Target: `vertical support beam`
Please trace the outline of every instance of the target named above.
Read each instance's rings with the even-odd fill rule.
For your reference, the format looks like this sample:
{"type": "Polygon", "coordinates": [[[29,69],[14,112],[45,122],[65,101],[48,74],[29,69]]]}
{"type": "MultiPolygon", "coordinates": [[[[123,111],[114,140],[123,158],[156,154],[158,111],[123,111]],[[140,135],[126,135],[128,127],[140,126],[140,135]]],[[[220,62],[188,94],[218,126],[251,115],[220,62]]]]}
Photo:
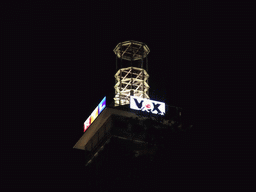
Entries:
{"type": "Polygon", "coordinates": [[[143,98],[145,98],[144,91],[144,72],[143,63],[144,49],[144,43],[142,46],[142,60],[141,58],[142,66],[142,71],[143,69],[142,73],[143,72],[142,76],[143,86],[142,91],[143,89],[143,98]]]}
{"type": "Polygon", "coordinates": [[[146,70],[148,73],[148,59],[146,55],[146,70]]]}
{"type": "Polygon", "coordinates": [[[121,60],[120,75],[120,82],[119,97],[119,107],[121,104],[121,95],[122,81],[122,70],[121,70],[123,66],[122,67],[123,60],[122,62],[123,58],[123,50],[122,41],[120,46],[122,47],[120,47],[121,53],[121,60]]]}
{"type": "Polygon", "coordinates": [[[117,72],[118,66],[118,58],[116,54],[116,69],[115,74],[117,72]]]}
{"type": "Polygon", "coordinates": [[[143,81],[143,98],[145,98],[144,91],[144,68],[143,70],[143,79],[142,77],[143,81]]]}
{"type": "Polygon", "coordinates": [[[121,96],[123,95],[121,93],[122,89],[121,91],[122,87],[122,69],[120,69],[120,82],[119,86],[120,84],[119,93],[119,107],[121,104],[121,96]]]}
{"type": "MultiPolygon", "coordinates": [[[[116,68],[115,75],[117,73],[118,67],[118,57],[116,53],[116,68]]],[[[117,78],[115,78],[115,86],[117,82],[117,78]]],[[[116,89],[115,91],[115,96],[116,94],[116,89]]],[[[114,101],[114,105],[115,107],[115,103],[114,101]]]]}
{"type": "MultiPolygon", "coordinates": [[[[132,54],[131,63],[131,89],[133,92],[133,71],[134,73],[133,68],[133,56],[132,54]]],[[[131,93],[130,94],[131,96],[131,93]]]]}
{"type": "Polygon", "coordinates": [[[142,64],[141,62],[141,67],[143,70],[143,60],[144,56],[143,58],[144,54],[144,45],[143,43],[142,50],[142,56],[141,60],[142,64]]]}
{"type": "MultiPolygon", "coordinates": [[[[148,56],[146,56],[146,70],[148,74],[149,72],[148,69],[149,71],[148,66],[148,56]]],[[[149,91],[148,89],[147,94],[149,97],[149,91]]],[[[149,78],[147,81],[147,82],[149,86],[149,78]]]]}
{"type": "Polygon", "coordinates": [[[121,45],[120,51],[121,49],[121,59],[120,57],[121,61],[121,67],[119,68],[122,68],[122,61],[123,55],[122,51],[123,53],[122,41],[121,43],[120,47],[121,45]]]}

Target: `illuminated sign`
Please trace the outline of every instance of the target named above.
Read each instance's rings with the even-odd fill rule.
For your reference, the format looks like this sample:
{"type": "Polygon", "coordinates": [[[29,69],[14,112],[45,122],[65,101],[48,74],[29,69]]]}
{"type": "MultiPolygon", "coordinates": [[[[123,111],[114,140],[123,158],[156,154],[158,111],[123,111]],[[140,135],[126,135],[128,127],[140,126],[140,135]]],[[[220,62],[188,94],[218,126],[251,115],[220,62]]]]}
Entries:
{"type": "Polygon", "coordinates": [[[98,114],[98,105],[93,112],[91,114],[91,123],[93,123],[93,121],[97,118],[98,114]]]}
{"type": "Polygon", "coordinates": [[[154,114],[164,115],[165,113],[165,103],[157,101],[147,99],[134,96],[130,96],[130,108],[135,110],[139,110],[153,113],[154,114]]]}
{"type": "Polygon", "coordinates": [[[104,97],[97,107],[94,110],[84,123],[84,132],[86,131],[93,122],[103,110],[106,106],[106,97],[104,97]]]}

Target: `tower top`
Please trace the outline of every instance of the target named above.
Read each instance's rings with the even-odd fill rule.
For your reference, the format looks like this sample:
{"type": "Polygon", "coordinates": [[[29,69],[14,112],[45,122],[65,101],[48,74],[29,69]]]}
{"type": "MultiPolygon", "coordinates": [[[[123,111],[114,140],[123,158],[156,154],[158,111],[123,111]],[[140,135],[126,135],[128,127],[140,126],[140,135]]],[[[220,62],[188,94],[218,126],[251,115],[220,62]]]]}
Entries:
{"type": "Polygon", "coordinates": [[[147,45],[144,43],[132,40],[130,40],[128,41],[120,42],[115,48],[113,51],[119,58],[124,59],[129,61],[133,61],[142,59],[146,57],[149,53],[150,51],[147,45]]]}

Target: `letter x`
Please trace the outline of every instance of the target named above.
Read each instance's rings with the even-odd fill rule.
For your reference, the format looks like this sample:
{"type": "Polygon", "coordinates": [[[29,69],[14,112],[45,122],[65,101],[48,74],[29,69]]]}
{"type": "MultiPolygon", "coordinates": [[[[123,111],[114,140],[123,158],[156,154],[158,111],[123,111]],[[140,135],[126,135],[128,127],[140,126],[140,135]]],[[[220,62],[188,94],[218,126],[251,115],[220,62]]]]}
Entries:
{"type": "Polygon", "coordinates": [[[154,107],[153,111],[152,112],[155,110],[157,110],[158,113],[162,113],[161,112],[158,108],[161,104],[157,104],[153,103],[154,107]]]}

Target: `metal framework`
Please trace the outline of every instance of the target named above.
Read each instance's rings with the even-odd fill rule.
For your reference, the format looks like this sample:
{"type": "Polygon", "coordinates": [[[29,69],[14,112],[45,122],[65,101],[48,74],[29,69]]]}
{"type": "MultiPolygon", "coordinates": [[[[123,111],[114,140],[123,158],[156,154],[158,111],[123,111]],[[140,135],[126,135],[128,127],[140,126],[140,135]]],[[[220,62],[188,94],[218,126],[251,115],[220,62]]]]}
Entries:
{"type": "Polygon", "coordinates": [[[148,80],[149,76],[145,69],[134,67],[130,67],[126,68],[123,68],[118,70],[116,74],[115,73],[116,85],[114,86],[115,92],[115,96],[114,100],[115,106],[130,104],[130,96],[132,95],[144,98],[149,98],[148,94],[149,90],[148,80]]]}
{"type": "Polygon", "coordinates": [[[148,47],[145,43],[140,42],[131,40],[132,41],[128,41],[122,42],[117,45],[113,51],[116,55],[116,66],[115,83],[114,90],[115,88],[114,106],[126,105],[130,103],[130,97],[131,95],[143,98],[149,98],[149,89],[148,80],[149,76],[143,65],[143,59],[146,58],[146,68],[148,71],[148,67],[147,56],[150,51],[148,47]],[[123,67],[122,59],[130,61],[130,67],[123,67]],[[117,57],[121,59],[120,69],[118,69],[117,57]],[[133,66],[133,62],[138,62],[139,60],[141,61],[138,67],[133,66]]]}
{"type": "Polygon", "coordinates": [[[150,51],[147,45],[141,42],[131,40],[129,41],[122,42],[117,45],[113,51],[118,57],[119,58],[131,61],[134,61],[139,60],[144,58],[148,55],[150,51]]]}

